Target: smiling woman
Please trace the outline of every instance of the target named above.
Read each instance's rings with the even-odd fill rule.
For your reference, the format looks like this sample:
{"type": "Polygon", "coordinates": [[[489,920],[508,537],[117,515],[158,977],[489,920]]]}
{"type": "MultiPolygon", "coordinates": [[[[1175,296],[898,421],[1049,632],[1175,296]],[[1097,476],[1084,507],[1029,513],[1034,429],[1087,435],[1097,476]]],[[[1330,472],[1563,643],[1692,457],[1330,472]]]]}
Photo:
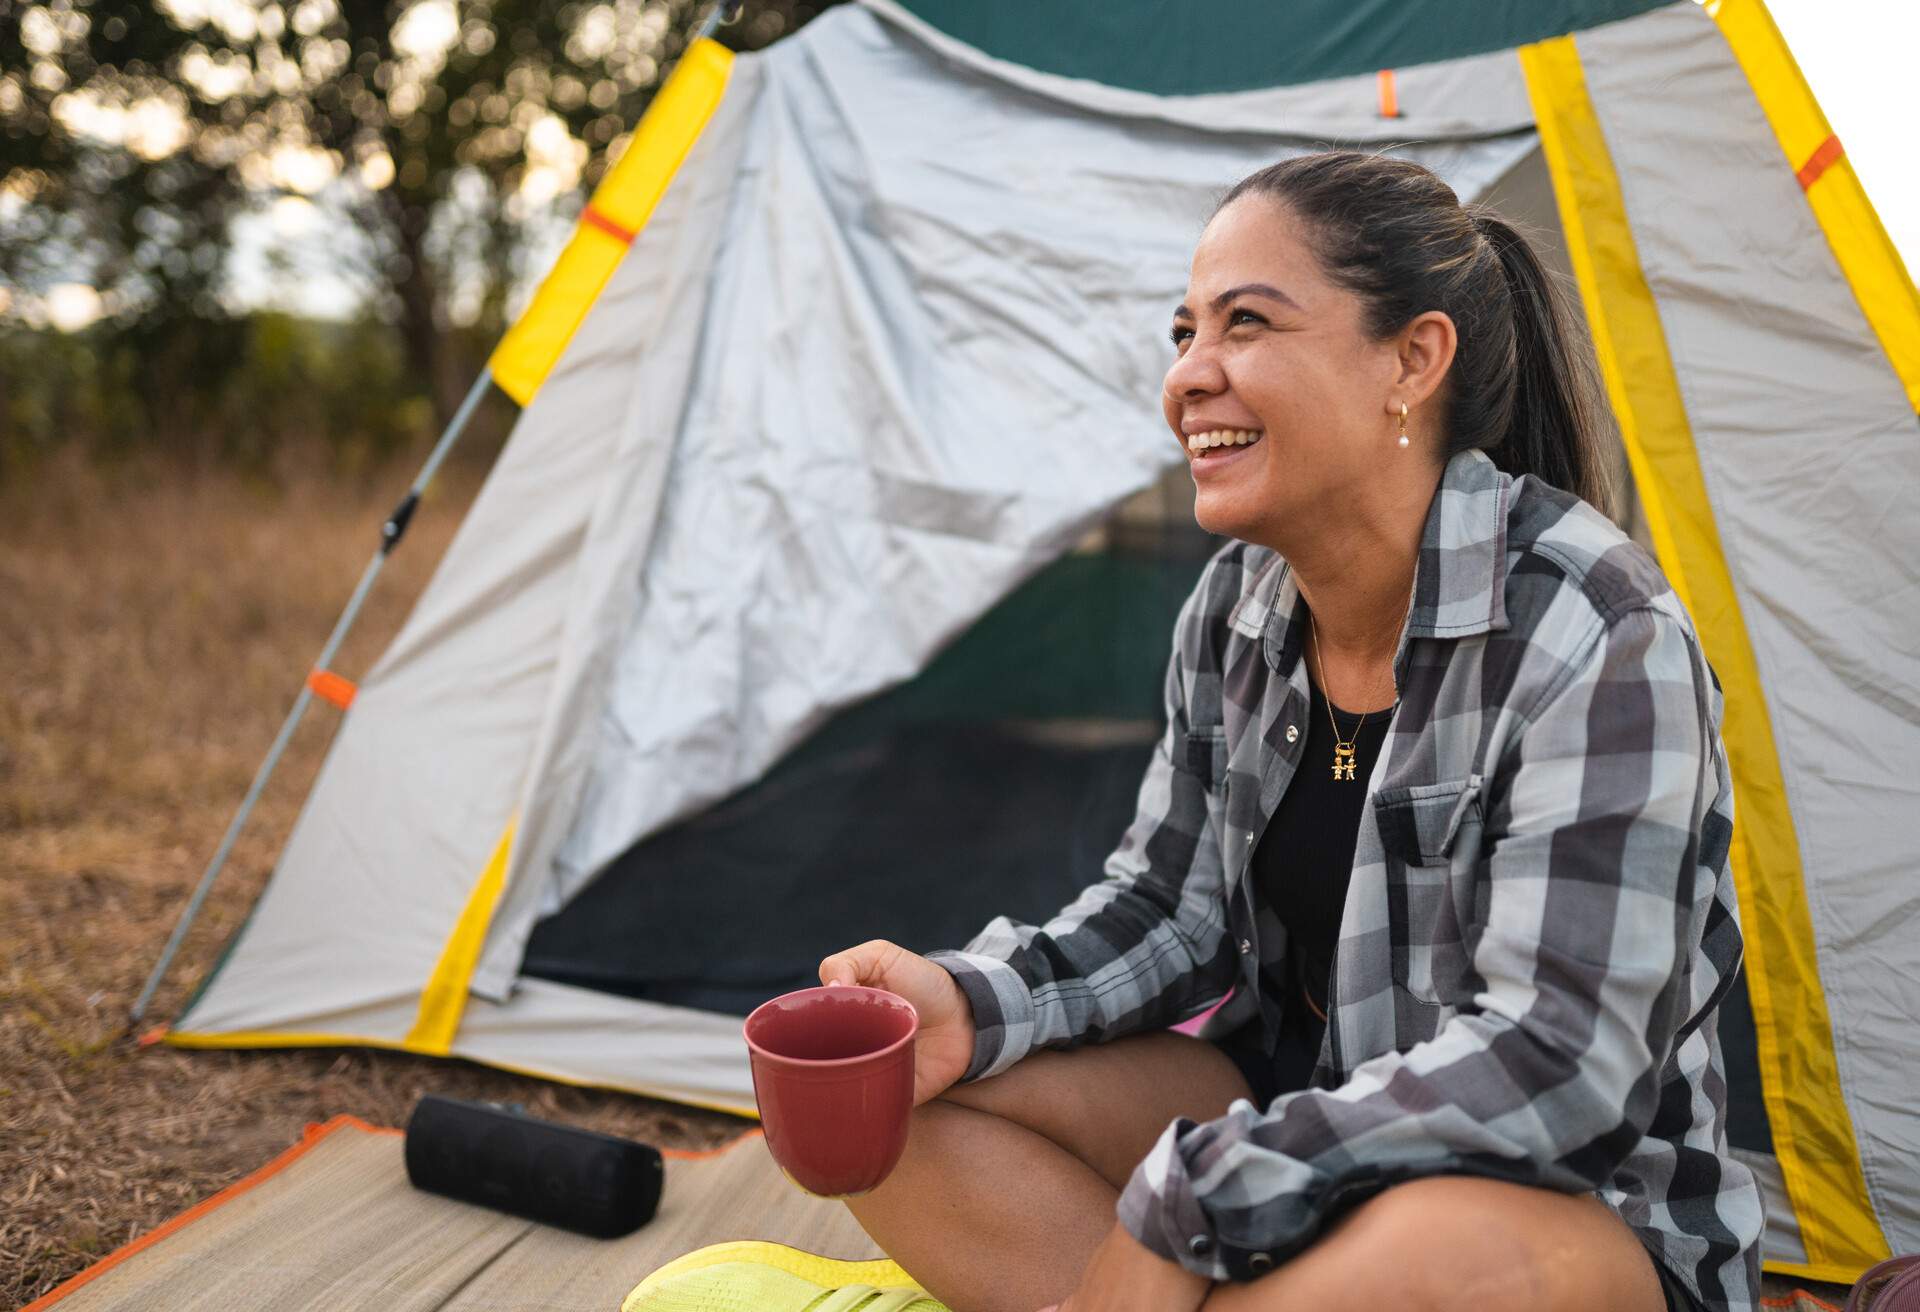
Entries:
{"type": "Polygon", "coordinates": [[[1042,926],[997,919],[961,951],[918,955],[875,941],[824,960],[822,981],[877,985],[907,996],[923,1016],[913,1136],[894,1176],[849,1205],[871,1235],[934,1294],[967,1309],[1234,1309],[1423,1307],[1655,1311],[1750,1308],[1758,1280],[1759,1192],[1727,1148],[1717,1013],[1742,954],[1728,861],[1732,800],[1718,692],[1687,614],[1654,560],[1611,523],[1602,451],[1611,422],[1585,337],[1523,236],[1416,163],[1334,151],[1291,159],[1251,175],[1228,194],[1195,249],[1161,401],[1195,478],[1197,522],[1234,540],[1215,557],[1179,618],[1166,688],[1168,730],[1140,788],[1138,814],[1098,883],[1042,926]],[[1197,1040],[1165,1028],[1214,1007],[1197,1040]]]}
{"type": "MultiPolygon", "coordinates": [[[[1472,447],[1488,450],[1508,473],[1535,475],[1610,513],[1612,498],[1601,453],[1610,444],[1597,377],[1573,317],[1526,242],[1489,208],[1465,209],[1441,179],[1415,164],[1336,154],[1293,159],[1252,175],[1229,192],[1194,255],[1190,297],[1174,311],[1172,337],[1178,356],[1162,395],[1168,423],[1187,440],[1224,430],[1280,435],[1257,462],[1224,460],[1204,441],[1194,461],[1199,523],[1213,531],[1270,544],[1298,564],[1300,550],[1352,547],[1339,523],[1316,511],[1337,491],[1355,513],[1399,472],[1435,473],[1426,461],[1377,469],[1381,434],[1405,434],[1442,459],[1472,447]],[[1295,526],[1311,526],[1316,542],[1288,541],[1295,526]]],[[[1430,489],[1407,486],[1385,500],[1401,500],[1430,489]]]]}

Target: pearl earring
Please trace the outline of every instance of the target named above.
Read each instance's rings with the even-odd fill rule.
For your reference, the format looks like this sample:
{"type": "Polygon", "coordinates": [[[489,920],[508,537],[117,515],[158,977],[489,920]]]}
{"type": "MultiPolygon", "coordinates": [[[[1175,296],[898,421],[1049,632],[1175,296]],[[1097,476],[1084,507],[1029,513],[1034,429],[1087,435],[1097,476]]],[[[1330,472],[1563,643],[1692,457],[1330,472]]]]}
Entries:
{"type": "Polygon", "coordinates": [[[1402,448],[1408,447],[1410,443],[1406,428],[1406,421],[1408,413],[1408,406],[1403,402],[1400,408],[1398,446],[1402,448]]]}

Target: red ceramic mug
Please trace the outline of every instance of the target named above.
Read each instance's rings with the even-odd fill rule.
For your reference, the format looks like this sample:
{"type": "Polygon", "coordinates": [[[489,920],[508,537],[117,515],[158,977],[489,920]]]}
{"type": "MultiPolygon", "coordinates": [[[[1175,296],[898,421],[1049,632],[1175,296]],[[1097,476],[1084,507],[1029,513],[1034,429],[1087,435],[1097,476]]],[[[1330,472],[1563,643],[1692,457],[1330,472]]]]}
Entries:
{"type": "Polygon", "coordinates": [[[769,1151],[788,1178],[806,1192],[825,1198],[864,1194],[881,1183],[897,1163],[905,1147],[914,1092],[914,1039],[918,1026],[917,1012],[905,999],[884,990],[862,986],[834,985],[801,990],[772,999],[749,1014],[744,1026],[757,1102],[769,1151]]]}

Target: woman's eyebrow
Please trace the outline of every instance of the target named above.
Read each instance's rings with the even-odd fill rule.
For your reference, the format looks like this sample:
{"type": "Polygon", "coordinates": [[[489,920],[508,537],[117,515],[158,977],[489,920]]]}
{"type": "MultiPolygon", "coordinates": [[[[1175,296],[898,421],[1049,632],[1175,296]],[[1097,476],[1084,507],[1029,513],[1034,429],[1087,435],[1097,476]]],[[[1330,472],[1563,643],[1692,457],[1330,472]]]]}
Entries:
{"type": "MultiPolygon", "coordinates": [[[[1211,306],[1216,311],[1224,308],[1236,297],[1243,294],[1261,295],[1277,301],[1297,311],[1303,309],[1295,300],[1277,288],[1264,283],[1251,283],[1236,286],[1221,293],[1212,299],[1211,306]]],[[[1195,318],[1189,307],[1183,303],[1175,308],[1172,318],[1195,318]]]]}
{"type": "Polygon", "coordinates": [[[1236,297],[1242,294],[1256,294],[1275,300],[1296,310],[1301,310],[1300,305],[1284,292],[1270,285],[1261,283],[1251,283],[1237,286],[1224,291],[1213,299],[1212,308],[1218,310],[1223,308],[1236,297]]]}

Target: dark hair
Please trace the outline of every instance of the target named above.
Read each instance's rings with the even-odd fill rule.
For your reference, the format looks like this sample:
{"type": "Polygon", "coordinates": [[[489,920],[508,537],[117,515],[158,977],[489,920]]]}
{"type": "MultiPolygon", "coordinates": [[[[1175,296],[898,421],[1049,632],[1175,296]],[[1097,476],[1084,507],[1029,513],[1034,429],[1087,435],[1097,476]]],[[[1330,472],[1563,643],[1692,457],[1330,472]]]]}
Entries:
{"type": "Polygon", "coordinates": [[[1298,156],[1257,171],[1232,187],[1219,208],[1250,192],[1278,199],[1303,222],[1313,250],[1331,278],[1363,299],[1366,329],[1377,341],[1396,333],[1424,311],[1441,310],[1455,322],[1458,344],[1443,396],[1447,456],[1478,447],[1512,475],[1529,474],[1581,497],[1610,516],[1615,508],[1608,453],[1613,445],[1613,414],[1600,385],[1586,328],[1525,237],[1488,206],[1461,204],[1455,192],[1433,171],[1410,161],[1352,150],[1298,156]]]}

